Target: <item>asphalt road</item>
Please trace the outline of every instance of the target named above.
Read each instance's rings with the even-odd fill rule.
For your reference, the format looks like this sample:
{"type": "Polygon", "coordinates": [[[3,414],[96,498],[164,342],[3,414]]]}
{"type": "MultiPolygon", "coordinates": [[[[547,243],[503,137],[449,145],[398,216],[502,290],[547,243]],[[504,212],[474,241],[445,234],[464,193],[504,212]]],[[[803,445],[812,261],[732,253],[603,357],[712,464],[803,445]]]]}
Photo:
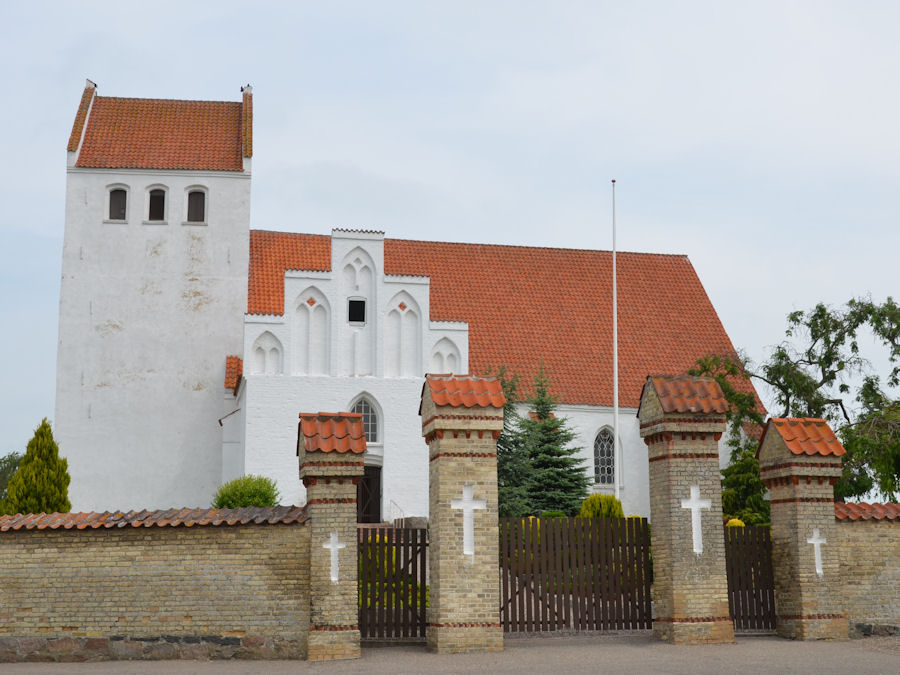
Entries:
{"type": "Polygon", "coordinates": [[[362,660],[324,663],[311,663],[291,661],[219,661],[105,662],[85,664],[0,664],[1,673],[89,673],[93,674],[114,673],[308,673],[325,674],[362,673],[368,674],[429,673],[655,673],[695,675],[703,674],[762,673],[777,675],[784,673],[839,673],[843,675],[900,674],[900,637],[879,637],[839,642],[796,642],[773,637],[740,637],[734,645],[673,646],[661,643],[646,635],[634,636],[603,635],[555,638],[507,639],[505,652],[493,654],[434,655],[418,647],[365,648],[362,660]]]}

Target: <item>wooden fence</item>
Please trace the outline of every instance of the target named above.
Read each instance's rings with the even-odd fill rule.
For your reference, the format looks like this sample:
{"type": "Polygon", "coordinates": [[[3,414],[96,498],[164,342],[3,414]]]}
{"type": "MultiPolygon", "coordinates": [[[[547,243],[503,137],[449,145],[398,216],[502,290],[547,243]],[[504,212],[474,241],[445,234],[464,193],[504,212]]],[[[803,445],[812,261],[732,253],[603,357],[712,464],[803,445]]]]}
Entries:
{"type": "Polygon", "coordinates": [[[652,627],[650,590],[651,574],[649,529],[646,519],[586,519],[576,518],[508,519],[500,519],[500,573],[501,595],[500,619],[505,632],[560,631],[647,629],[652,627]]]}
{"type": "Polygon", "coordinates": [[[726,566],[728,585],[729,606],[735,630],[754,631],[773,631],[776,626],[775,611],[774,580],[772,564],[772,547],[769,527],[725,527],[726,566]]]}
{"type": "Polygon", "coordinates": [[[426,635],[426,608],[428,600],[428,589],[426,584],[427,552],[427,529],[401,529],[381,527],[358,527],[359,567],[359,623],[361,638],[364,642],[424,642],[426,635]]]}

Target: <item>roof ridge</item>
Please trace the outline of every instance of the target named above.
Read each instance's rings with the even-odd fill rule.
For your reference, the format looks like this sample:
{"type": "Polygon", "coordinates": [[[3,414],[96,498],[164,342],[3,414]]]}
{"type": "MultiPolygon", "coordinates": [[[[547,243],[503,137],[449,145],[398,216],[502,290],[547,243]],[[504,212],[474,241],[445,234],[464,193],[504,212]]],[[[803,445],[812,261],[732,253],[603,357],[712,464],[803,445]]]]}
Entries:
{"type": "Polygon", "coordinates": [[[242,101],[223,100],[191,99],[166,98],[146,97],[107,96],[102,96],[98,94],[94,97],[98,99],[121,101],[142,101],[165,102],[203,103],[221,104],[242,105],[242,101]]]}

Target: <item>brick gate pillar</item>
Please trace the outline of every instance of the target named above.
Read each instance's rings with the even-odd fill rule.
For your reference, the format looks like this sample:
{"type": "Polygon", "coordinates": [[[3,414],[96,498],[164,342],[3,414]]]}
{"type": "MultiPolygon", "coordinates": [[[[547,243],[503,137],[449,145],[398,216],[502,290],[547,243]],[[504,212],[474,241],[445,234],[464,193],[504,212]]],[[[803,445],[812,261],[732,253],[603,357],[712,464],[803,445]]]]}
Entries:
{"type": "Polygon", "coordinates": [[[428,610],[427,643],[431,651],[449,653],[503,650],[503,635],[499,617],[499,539],[496,441],[503,427],[503,408],[505,401],[499,380],[462,375],[458,376],[428,375],[423,390],[420,412],[424,436],[429,447],[430,485],[429,489],[430,521],[429,569],[430,575],[430,606],[428,610]]]}
{"type": "Polygon", "coordinates": [[[770,493],[772,542],[776,605],[776,628],[779,635],[794,639],[848,639],[848,622],[842,610],[833,486],[841,475],[841,457],[845,450],[827,423],[821,419],[793,419],[771,418],[765,427],[757,453],[762,478],[770,493]]]}
{"type": "Polygon", "coordinates": [[[361,413],[300,413],[298,451],[301,479],[306,489],[310,531],[310,623],[308,639],[307,659],[311,661],[360,658],[360,635],[358,621],[357,485],[362,475],[366,446],[361,413]]]}
{"type": "Polygon", "coordinates": [[[707,643],[734,642],[734,635],[728,600],[720,480],[718,441],[725,428],[726,401],[718,384],[710,378],[684,376],[650,376],[644,386],[639,409],[640,433],[649,449],[651,540],[654,563],[654,597],[655,603],[654,634],[661,639],[674,643],[707,643]]]}

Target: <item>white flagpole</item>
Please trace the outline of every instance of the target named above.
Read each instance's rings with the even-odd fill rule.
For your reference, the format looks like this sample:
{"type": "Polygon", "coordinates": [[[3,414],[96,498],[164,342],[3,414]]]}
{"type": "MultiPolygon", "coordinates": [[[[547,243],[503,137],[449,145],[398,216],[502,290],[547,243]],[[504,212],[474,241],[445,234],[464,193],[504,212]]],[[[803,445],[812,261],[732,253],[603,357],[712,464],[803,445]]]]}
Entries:
{"type": "Polygon", "coordinates": [[[615,197],[615,179],[612,179],[612,232],[613,236],[612,257],[612,268],[613,278],[612,282],[613,294],[613,390],[614,404],[613,437],[614,490],[615,498],[620,499],[620,470],[619,445],[618,440],[619,436],[618,429],[619,424],[618,385],[618,342],[617,309],[617,274],[616,251],[616,220],[615,197]]]}

